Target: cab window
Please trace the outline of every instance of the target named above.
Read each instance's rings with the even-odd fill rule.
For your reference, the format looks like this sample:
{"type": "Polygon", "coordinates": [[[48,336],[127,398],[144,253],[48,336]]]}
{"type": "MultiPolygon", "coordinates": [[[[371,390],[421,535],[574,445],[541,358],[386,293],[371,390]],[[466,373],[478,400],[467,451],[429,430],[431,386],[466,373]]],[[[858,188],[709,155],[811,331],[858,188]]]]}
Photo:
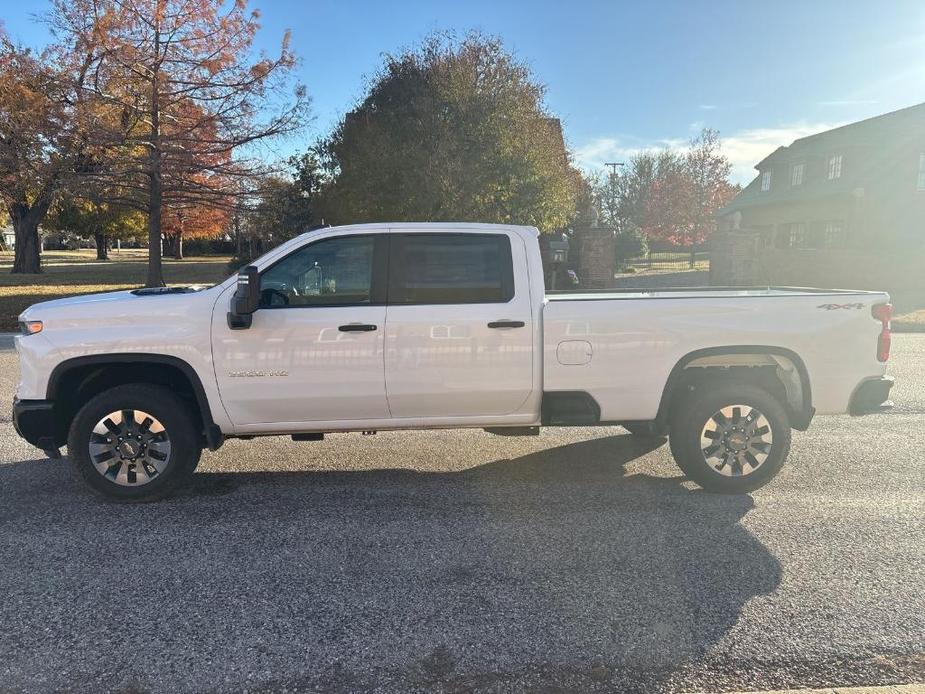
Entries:
{"type": "Polygon", "coordinates": [[[393,234],[391,245],[391,258],[389,266],[389,292],[388,299],[390,304],[446,304],[501,303],[509,301],[514,297],[514,283],[510,240],[507,235],[494,234],[438,233],[393,234]]]}
{"type": "Polygon", "coordinates": [[[350,236],[325,239],[309,244],[294,252],[261,274],[260,284],[261,294],[260,307],[265,308],[350,305],[371,303],[371,292],[375,243],[374,236],[350,236]]]}

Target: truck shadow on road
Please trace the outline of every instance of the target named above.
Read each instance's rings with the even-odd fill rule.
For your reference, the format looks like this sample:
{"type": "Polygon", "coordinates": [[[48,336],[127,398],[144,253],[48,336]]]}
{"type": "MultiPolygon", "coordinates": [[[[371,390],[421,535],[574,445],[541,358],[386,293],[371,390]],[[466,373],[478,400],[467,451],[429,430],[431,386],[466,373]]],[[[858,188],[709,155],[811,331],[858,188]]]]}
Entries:
{"type": "MultiPolygon", "coordinates": [[[[158,652],[143,657],[131,650],[111,649],[100,659],[99,671],[131,673],[137,682],[153,681],[155,661],[185,658],[192,642],[203,670],[185,674],[187,688],[210,682],[212,664],[234,659],[236,670],[279,673],[264,685],[367,689],[386,677],[399,690],[529,689],[542,686],[578,691],[652,691],[672,687],[687,665],[732,647],[725,643],[748,600],[773,592],[782,578],[778,560],[741,522],[754,505],[750,496],[713,496],[688,489],[681,480],[625,471],[628,464],[653,450],[626,435],[569,444],[452,473],[406,471],[199,473],[190,491],[158,504],[120,506],[92,499],[52,461],[36,461],[0,466],[0,486],[8,503],[0,512],[0,550],[11,592],[0,616],[23,633],[44,633],[27,654],[30,662],[54,662],[56,671],[68,671],[67,657],[88,657],[79,640],[87,631],[112,644],[131,641],[141,629],[158,652]],[[142,576],[146,587],[130,601],[105,601],[110,586],[135,584],[142,576]],[[44,597],[68,593],[66,605],[44,597]]],[[[15,666],[20,657],[15,634],[5,656],[15,666]]]]}

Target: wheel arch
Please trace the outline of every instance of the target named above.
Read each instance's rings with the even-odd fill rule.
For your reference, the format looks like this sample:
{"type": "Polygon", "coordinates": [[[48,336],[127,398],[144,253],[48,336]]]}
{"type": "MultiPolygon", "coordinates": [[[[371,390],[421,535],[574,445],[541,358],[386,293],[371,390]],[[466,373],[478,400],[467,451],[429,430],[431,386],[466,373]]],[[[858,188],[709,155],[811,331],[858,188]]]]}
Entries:
{"type": "Polygon", "coordinates": [[[807,429],[814,413],[810,378],[804,362],[798,354],[786,348],[764,345],[737,345],[712,347],[692,351],[681,358],[672,369],[663,389],[655,424],[663,429],[667,427],[671,407],[685,388],[699,379],[707,378],[721,369],[724,376],[734,374],[736,369],[749,369],[755,367],[764,367],[766,372],[773,368],[775,378],[783,393],[783,402],[789,414],[792,428],[802,431],[807,429]],[[704,369],[702,373],[694,374],[693,369],[704,369]]]}
{"type": "MultiPolygon", "coordinates": [[[[151,353],[125,353],[92,355],[71,358],[58,364],[50,374],[45,397],[56,404],[57,420],[66,440],[66,430],[80,406],[94,395],[117,385],[132,383],[145,383],[169,387],[189,400],[206,443],[211,450],[217,449],[222,444],[222,433],[214,422],[206,393],[199,375],[187,361],[175,356],[151,353]]],[[[56,433],[56,440],[62,440],[60,431],[56,433]]]]}

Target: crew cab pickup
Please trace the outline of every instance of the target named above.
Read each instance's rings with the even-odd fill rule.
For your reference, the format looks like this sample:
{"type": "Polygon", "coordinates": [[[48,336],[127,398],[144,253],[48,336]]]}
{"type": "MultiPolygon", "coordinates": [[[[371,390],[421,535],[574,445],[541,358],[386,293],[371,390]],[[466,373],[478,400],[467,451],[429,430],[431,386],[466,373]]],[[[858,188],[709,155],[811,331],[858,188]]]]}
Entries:
{"type": "Polygon", "coordinates": [[[879,292],[762,287],[546,293],[536,228],[460,223],[394,223],[325,228],[306,233],[274,249],[222,283],[210,288],[140,289],[70,298],[34,304],[20,316],[22,333],[16,340],[22,370],[14,404],[14,423],[20,435],[52,456],[66,443],[71,462],[94,491],[123,500],[165,496],[192,473],[205,446],[215,451],[227,438],[278,435],[313,441],[330,432],[475,427],[499,434],[532,435],[544,426],[622,426],[635,436],[668,436],[672,453],[684,473],[708,490],[741,494],[764,485],[779,471],[789,450],[792,429],[806,430],[815,414],[866,413],[886,407],[892,380],[885,375],[890,343],[889,295],[879,292]]]}

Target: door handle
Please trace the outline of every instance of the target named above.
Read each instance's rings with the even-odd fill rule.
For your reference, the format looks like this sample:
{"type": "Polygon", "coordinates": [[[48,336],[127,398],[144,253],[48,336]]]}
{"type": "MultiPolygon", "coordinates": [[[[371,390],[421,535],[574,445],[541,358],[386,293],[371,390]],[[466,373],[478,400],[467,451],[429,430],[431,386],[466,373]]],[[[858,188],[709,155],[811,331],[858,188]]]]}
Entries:
{"type": "Polygon", "coordinates": [[[500,320],[487,323],[488,328],[521,328],[525,326],[525,323],[522,321],[500,320]]]}
{"type": "Polygon", "coordinates": [[[339,331],[344,332],[368,332],[377,330],[377,326],[372,324],[351,323],[349,324],[339,326],[339,331]]]}

